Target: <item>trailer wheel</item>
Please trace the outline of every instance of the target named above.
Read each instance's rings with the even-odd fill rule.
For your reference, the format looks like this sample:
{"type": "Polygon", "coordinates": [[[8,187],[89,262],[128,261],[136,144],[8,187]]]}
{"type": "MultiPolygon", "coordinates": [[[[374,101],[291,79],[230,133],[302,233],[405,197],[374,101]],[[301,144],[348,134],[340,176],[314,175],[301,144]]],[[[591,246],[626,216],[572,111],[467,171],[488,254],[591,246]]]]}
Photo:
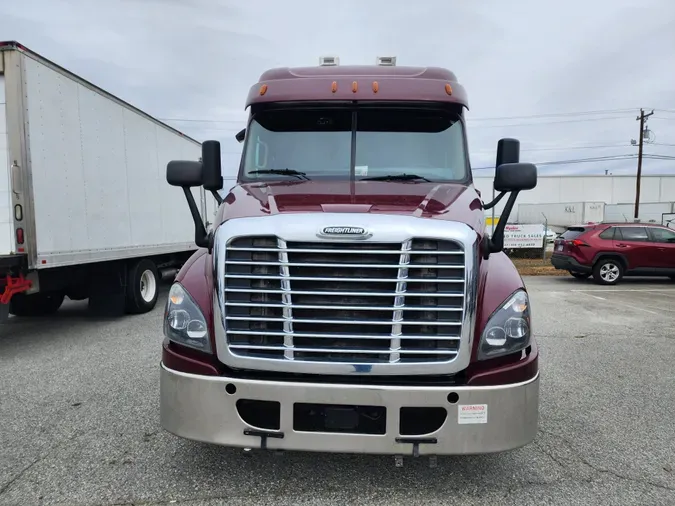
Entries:
{"type": "Polygon", "coordinates": [[[126,306],[127,312],[134,314],[140,314],[150,312],[155,306],[158,298],[159,276],[157,267],[150,259],[143,259],[137,262],[129,264],[127,273],[126,306]]]}
{"type": "Polygon", "coordinates": [[[9,313],[18,317],[33,317],[50,315],[58,311],[64,301],[65,295],[63,292],[39,292],[39,293],[27,295],[25,294],[17,294],[12,297],[9,307],[9,313]]]}

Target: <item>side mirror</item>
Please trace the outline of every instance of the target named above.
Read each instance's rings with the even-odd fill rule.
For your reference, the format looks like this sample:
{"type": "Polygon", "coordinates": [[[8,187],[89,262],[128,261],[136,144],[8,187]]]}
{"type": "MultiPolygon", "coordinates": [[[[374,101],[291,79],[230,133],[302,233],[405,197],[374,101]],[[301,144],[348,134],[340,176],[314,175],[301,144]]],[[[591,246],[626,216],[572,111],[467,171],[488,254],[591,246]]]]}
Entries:
{"type": "Polygon", "coordinates": [[[537,184],[537,170],[536,166],[530,163],[506,163],[496,167],[494,182],[494,190],[500,192],[510,192],[528,190],[535,188],[537,184]]]}
{"type": "Polygon", "coordinates": [[[202,146],[202,182],[205,189],[212,192],[223,189],[223,183],[221,161],[221,155],[220,144],[218,141],[211,140],[203,142],[202,146]]]}
{"type": "Polygon", "coordinates": [[[235,139],[240,143],[242,143],[244,141],[246,132],[246,129],[242,129],[242,130],[238,132],[235,136],[235,139]]]}
{"type": "Polygon", "coordinates": [[[502,138],[498,143],[494,184],[494,189],[500,193],[493,201],[483,206],[484,210],[494,207],[509,192],[510,194],[491,237],[484,236],[483,243],[483,256],[486,260],[491,253],[501,252],[504,248],[504,240],[505,228],[520,191],[531,190],[537,186],[537,167],[530,163],[520,163],[520,143],[517,139],[502,138]]]}
{"type": "Polygon", "coordinates": [[[193,187],[202,185],[202,163],[198,161],[170,161],[167,165],[167,181],[170,185],[180,187],[193,187]]]}
{"type": "Polygon", "coordinates": [[[517,139],[509,138],[504,138],[498,141],[497,154],[495,168],[505,164],[518,163],[520,160],[520,143],[517,139]]]}
{"type": "Polygon", "coordinates": [[[219,141],[205,141],[202,145],[202,156],[200,161],[170,161],[167,165],[167,171],[166,175],[167,181],[170,185],[183,188],[184,193],[195,225],[195,244],[200,247],[212,248],[212,236],[207,231],[191,190],[192,187],[203,185],[206,190],[210,191],[220,206],[222,199],[218,191],[224,187],[221,170],[220,145],[219,141]]]}
{"type": "Polygon", "coordinates": [[[200,161],[170,161],[167,165],[167,181],[171,186],[186,187],[204,186],[205,190],[216,191],[223,189],[223,183],[220,152],[220,143],[217,141],[205,141],[202,145],[202,156],[200,161]]]}

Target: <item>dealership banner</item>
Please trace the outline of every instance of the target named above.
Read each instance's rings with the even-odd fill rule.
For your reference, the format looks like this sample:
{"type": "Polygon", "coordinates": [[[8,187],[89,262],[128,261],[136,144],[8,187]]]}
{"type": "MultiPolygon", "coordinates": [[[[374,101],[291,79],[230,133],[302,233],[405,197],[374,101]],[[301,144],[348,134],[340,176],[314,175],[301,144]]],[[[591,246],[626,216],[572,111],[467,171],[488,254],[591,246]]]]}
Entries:
{"type": "Polygon", "coordinates": [[[505,234],[504,247],[508,249],[537,248],[542,248],[545,232],[545,226],[542,224],[510,224],[505,226],[505,234]]]}

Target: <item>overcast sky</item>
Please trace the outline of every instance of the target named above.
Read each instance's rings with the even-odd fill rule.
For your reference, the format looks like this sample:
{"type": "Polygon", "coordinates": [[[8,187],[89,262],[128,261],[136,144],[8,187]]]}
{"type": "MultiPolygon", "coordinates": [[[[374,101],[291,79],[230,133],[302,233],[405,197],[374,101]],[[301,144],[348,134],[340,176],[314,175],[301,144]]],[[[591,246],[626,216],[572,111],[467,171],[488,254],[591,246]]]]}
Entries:
{"type": "MultiPolygon", "coordinates": [[[[637,148],[629,144],[640,135],[636,117],[640,107],[656,110],[648,125],[654,138],[645,153],[670,156],[670,160],[649,158],[644,161],[645,173],[675,173],[675,0],[417,0],[341,0],[333,2],[306,0],[29,0],[18,1],[0,0],[0,38],[15,40],[133,104],[200,140],[211,138],[222,140],[226,166],[235,167],[240,146],[232,137],[245,123],[244,103],[248,89],[267,67],[317,65],[319,55],[338,55],[343,63],[370,64],[377,55],[397,55],[399,65],[431,65],[451,68],[468,90],[471,111],[467,113],[472,164],[476,168],[493,165],[497,139],[508,136],[521,139],[523,161],[546,162],[637,154],[637,148]]],[[[540,173],[633,173],[636,160],[616,160],[588,163],[541,165],[540,173]]]]}

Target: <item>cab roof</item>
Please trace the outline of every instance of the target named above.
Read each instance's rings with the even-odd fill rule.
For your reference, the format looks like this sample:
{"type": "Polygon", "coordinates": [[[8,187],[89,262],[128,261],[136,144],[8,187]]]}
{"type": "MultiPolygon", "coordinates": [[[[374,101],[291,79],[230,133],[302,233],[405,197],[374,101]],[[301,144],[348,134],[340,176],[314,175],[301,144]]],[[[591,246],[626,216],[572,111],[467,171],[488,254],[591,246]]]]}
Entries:
{"type": "Polygon", "coordinates": [[[411,102],[415,101],[438,102],[458,105],[468,109],[468,98],[465,90],[452,71],[438,67],[388,66],[374,65],[352,65],[348,66],[287,67],[275,68],[263,72],[257,83],[251,87],[247,98],[246,107],[258,104],[275,102],[332,101],[398,101],[411,102]]]}

